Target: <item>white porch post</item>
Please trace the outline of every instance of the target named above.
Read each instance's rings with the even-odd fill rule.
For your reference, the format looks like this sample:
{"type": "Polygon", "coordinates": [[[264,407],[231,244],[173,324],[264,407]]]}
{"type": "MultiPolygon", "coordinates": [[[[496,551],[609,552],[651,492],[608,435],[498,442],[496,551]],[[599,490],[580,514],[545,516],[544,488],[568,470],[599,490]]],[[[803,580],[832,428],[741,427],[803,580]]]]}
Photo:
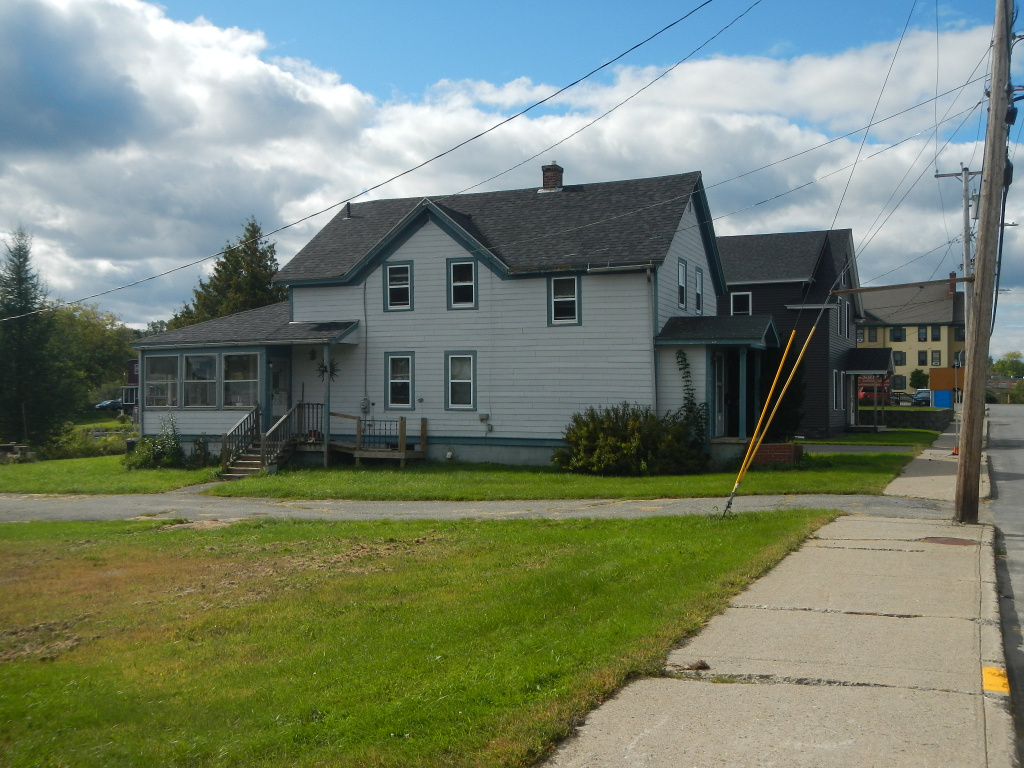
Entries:
{"type": "Polygon", "coordinates": [[[331,353],[329,344],[323,344],[323,351],[324,377],[325,390],[324,388],[322,423],[323,449],[323,462],[325,469],[329,465],[329,457],[330,419],[331,403],[330,399],[331,381],[331,353]]]}

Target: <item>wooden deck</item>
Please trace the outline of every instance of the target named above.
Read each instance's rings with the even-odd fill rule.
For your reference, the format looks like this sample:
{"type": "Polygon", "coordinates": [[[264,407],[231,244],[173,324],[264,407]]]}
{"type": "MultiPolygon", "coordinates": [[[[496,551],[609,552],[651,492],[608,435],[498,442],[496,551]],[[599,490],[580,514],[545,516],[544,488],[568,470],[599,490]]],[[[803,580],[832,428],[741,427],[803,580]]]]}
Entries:
{"type": "Polygon", "coordinates": [[[374,459],[397,460],[403,469],[408,459],[425,459],[427,452],[427,418],[420,419],[419,435],[409,436],[407,429],[407,421],[404,416],[394,420],[369,420],[345,414],[331,412],[330,417],[348,419],[355,422],[355,439],[351,441],[329,441],[326,447],[328,451],[344,453],[354,457],[356,466],[359,466],[364,458],[374,459]]]}

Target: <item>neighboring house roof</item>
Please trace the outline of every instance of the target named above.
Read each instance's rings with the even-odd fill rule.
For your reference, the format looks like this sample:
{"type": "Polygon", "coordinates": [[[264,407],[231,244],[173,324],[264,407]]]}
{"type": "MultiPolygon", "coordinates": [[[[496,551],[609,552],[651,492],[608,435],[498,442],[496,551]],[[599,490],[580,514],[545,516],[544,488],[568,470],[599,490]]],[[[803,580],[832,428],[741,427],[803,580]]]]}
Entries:
{"type": "Polygon", "coordinates": [[[779,347],[779,336],[771,316],[743,316],[694,316],[670,318],[655,339],[656,343],[665,344],[675,343],[717,345],[746,345],[760,348],[779,347]]]}
{"type": "Polygon", "coordinates": [[[889,375],[893,373],[892,350],[888,348],[853,348],[848,350],[844,365],[847,374],[858,375],[889,375]]]}
{"type": "MultiPolygon", "coordinates": [[[[727,285],[742,285],[791,282],[810,283],[815,279],[827,241],[837,274],[849,265],[848,285],[859,287],[859,277],[853,250],[852,231],[848,229],[730,236],[718,237],[718,249],[727,285]]],[[[858,316],[862,311],[857,294],[853,294],[851,298],[858,316]]]]}
{"type": "Polygon", "coordinates": [[[141,350],[171,348],[222,346],[239,346],[257,344],[320,344],[337,343],[358,325],[358,321],[315,323],[290,321],[290,303],[286,301],[256,309],[246,311],[137,340],[130,345],[141,350]]]}
{"type": "Polygon", "coordinates": [[[371,266],[424,222],[431,219],[463,244],[469,255],[478,255],[498,271],[510,275],[663,262],[683,214],[692,200],[698,212],[702,236],[712,258],[712,278],[721,293],[725,287],[715,253],[715,240],[699,171],[684,174],[632,180],[562,186],[556,190],[527,189],[436,197],[380,200],[349,204],[280,270],[273,282],[292,285],[323,282],[346,283],[358,281],[371,266]]]}
{"type": "Polygon", "coordinates": [[[865,310],[865,323],[871,325],[964,324],[963,302],[963,293],[951,292],[946,284],[938,285],[895,287],[885,290],[865,292],[861,295],[865,310]]]}

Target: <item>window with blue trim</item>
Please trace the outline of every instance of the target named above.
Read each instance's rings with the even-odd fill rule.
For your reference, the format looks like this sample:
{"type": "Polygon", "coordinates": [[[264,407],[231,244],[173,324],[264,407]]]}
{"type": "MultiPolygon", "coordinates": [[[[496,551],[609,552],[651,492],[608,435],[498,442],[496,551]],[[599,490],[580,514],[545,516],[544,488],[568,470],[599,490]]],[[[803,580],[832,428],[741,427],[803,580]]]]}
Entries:
{"type": "Polygon", "coordinates": [[[475,352],[460,352],[458,353],[446,353],[447,389],[447,407],[451,409],[475,409],[475,352]]]}
{"type": "Polygon", "coordinates": [[[580,320],[579,293],[579,281],[577,277],[558,277],[550,279],[549,284],[550,303],[549,308],[549,319],[552,324],[579,324],[580,320]]]}
{"type": "Polygon", "coordinates": [[[412,408],[413,384],[413,359],[411,354],[388,355],[388,381],[387,408],[412,408]]]}
{"type": "Polygon", "coordinates": [[[408,310],[412,308],[412,268],[411,264],[386,265],[386,291],[385,298],[387,310],[408,310]]]}

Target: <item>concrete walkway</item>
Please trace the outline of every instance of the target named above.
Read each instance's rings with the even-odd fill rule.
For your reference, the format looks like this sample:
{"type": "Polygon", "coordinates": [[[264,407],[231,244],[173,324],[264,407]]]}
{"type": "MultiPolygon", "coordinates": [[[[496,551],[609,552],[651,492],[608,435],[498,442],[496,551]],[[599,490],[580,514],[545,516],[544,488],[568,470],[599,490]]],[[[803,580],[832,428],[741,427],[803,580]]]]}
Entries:
{"type": "MultiPolygon", "coordinates": [[[[854,511],[820,530],[815,537],[740,596],[699,634],[668,655],[664,677],[637,680],[596,710],[544,766],[548,768],[678,768],[682,766],[862,767],[867,766],[1002,767],[1018,765],[1000,632],[991,525],[962,526],[946,520],[930,519],[934,506],[919,499],[951,500],[955,476],[951,434],[942,437],[889,486],[886,494],[910,496],[898,514],[883,518],[854,511]]],[[[833,506],[849,507],[834,496],[833,506]]],[[[987,471],[981,491],[987,496],[987,471]]]]}

